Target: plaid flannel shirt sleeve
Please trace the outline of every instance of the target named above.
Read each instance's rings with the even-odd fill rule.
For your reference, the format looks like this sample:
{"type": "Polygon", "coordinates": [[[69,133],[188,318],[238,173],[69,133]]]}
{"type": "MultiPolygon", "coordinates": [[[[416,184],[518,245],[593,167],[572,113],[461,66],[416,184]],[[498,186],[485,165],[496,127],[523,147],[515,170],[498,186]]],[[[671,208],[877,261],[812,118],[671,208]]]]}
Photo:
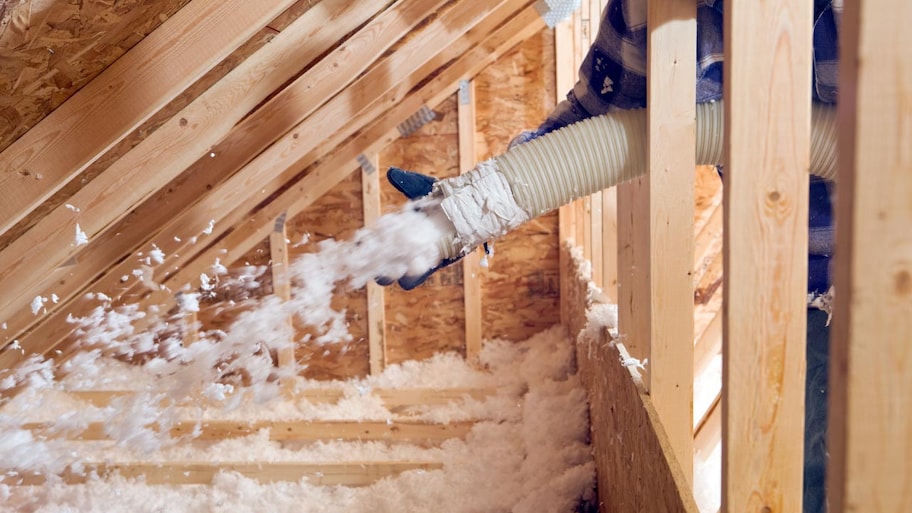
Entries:
{"type": "MultiPolygon", "coordinates": [[[[567,96],[538,128],[521,134],[510,145],[519,144],[587,118],[603,114],[615,109],[643,108],[646,103],[646,0],[610,0],[602,14],[599,31],[579,70],[579,79],[567,96]]],[[[722,98],[723,60],[723,14],[724,0],[695,0],[697,4],[697,36],[696,97],[698,104],[722,98]]],[[[836,103],[838,91],[838,33],[843,0],[815,0],[813,43],[814,48],[812,93],[815,102],[836,103]]],[[[809,290],[825,291],[829,282],[829,262],[833,247],[833,229],[831,199],[832,184],[812,176],[810,188],[809,245],[809,290]]]]}
{"type": "MultiPolygon", "coordinates": [[[[579,70],[579,79],[567,96],[533,133],[538,136],[589,117],[600,115],[615,109],[627,109],[644,107],[646,102],[646,0],[610,0],[602,14],[599,31],[579,70]]],[[[697,34],[696,101],[700,103],[721,99],[722,94],[723,40],[723,0],[697,0],[697,34]]],[[[830,103],[836,102],[838,57],[838,23],[842,8],[842,0],[816,0],[814,36],[814,99],[830,103]]]]}

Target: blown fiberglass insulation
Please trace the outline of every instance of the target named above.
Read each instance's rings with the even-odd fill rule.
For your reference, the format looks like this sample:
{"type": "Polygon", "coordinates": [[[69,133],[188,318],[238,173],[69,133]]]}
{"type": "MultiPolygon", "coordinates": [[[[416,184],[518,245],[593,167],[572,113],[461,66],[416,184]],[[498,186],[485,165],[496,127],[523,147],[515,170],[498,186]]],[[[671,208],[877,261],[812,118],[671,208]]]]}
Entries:
{"type": "Polygon", "coordinates": [[[105,295],[94,295],[100,306],[86,319],[75,319],[87,349],[64,362],[65,378],[58,378],[52,360],[31,359],[0,381],[0,390],[18,386],[23,390],[0,406],[0,511],[61,512],[65,511],[146,512],[168,511],[295,512],[473,511],[570,512],[583,500],[593,500],[594,468],[589,448],[586,398],[573,364],[573,345],[558,327],[521,342],[488,341],[480,357],[482,371],[468,365],[456,354],[439,354],[428,360],[389,366],[381,375],[342,382],[320,382],[294,378],[297,390],[335,388],[344,392],[337,404],[283,398],[271,360],[262,357],[262,347],[281,349],[291,343],[285,320],[291,313],[320,332],[312,343],[351,343],[343,314],[330,306],[332,291],[339,283],[358,288],[379,275],[394,276],[421,271],[438,262],[438,249],[427,243],[442,237],[441,225],[406,206],[401,212],[383,216],[373,228],[361,230],[350,241],[323,241],[318,252],[304,255],[291,265],[294,287],[291,301],[283,303],[267,297],[237,319],[228,331],[206,335],[187,347],[133,329],[132,321],[144,315],[133,308],[112,309],[105,295]],[[211,486],[152,486],[115,476],[76,485],[55,484],[53,475],[45,486],[15,487],[16,473],[76,471],[93,462],[163,462],[176,461],[441,461],[443,470],[409,471],[366,487],[314,486],[305,481],[262,484],[232,472],[220,472],[211,486]],[[403,419],[439,422],[476,420],[467,438],[448,440],[436,448],[376,442],[283,443],[269,440],[268,432],[208,443],[186,443],[168,438],[167,429],[182,420],[335,420],[386,421],[403,419]],[[370,391],[379,388],[490,388],[497,393],[457,405],[426,406],[395,415],[370,391]],[[110,441],[84,442],[36,438],[21,424],[44,421],[59,432],[77,432],[91,422],[103,422],[110,441]],[[104,407],[88,406],[64,392],[82,389],[133,390],[141,393],[119,397],[104,407]],[[135,350],[158,354],[141,365],[129,365],[103,355],[129,354],[135,350]],[[225,373],[242,368],[249,377],[250,386],[235,388],[218,382],[225,373]],[[191,395],[205,397],[206,407],[194,406],[183,399],[191,395]]]}

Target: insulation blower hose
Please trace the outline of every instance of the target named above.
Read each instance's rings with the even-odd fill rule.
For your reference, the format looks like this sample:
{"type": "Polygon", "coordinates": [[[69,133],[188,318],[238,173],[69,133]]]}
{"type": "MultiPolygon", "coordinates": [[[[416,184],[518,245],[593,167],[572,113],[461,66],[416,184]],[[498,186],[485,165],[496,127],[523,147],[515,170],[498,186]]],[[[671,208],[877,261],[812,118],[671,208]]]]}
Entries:
{"type": "MultiPolygon", "coordinates": [[[[646,109],[634,109],[614,112],[584,120],[513,148],[501,155],[481,163],[465,175],[437,182],[433,196],[437,198],[444,214],[455,228],[455,234],[438,242],[442,257],[447,258],[464,254],[486,241],[500,237],[521,224],[577,199],[630,180],[646,173],[647,147],[646,109]]],[[[836,174],[836,108],[814,103],[812,114],[810,174],[834,181],[836,174]]],[[[717,165],[723,162],[723,103],[719,101],[696,105],[696,165],[717,165]]]]}

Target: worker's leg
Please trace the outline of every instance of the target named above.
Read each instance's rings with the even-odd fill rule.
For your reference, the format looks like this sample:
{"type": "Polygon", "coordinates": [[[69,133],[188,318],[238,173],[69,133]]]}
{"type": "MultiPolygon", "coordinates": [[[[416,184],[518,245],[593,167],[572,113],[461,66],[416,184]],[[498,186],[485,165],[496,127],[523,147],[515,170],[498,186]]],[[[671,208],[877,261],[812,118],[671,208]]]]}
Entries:
{"type": "Polygon", "coordinates": [[[807,320],[807,362],[805,428],[804,513],[822,513],[826,511],[825,503],[826,451],[827,396],[828,378],[829,330],[827,326],[828,313],[815,308],[809,308],[807,320]]]}

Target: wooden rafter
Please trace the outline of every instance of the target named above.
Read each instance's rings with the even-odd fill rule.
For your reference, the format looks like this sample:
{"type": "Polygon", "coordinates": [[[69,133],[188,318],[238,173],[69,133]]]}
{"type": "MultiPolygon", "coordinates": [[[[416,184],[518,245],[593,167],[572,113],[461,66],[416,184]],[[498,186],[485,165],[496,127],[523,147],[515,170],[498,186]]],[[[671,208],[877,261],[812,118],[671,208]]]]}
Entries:
{"type": "MultiPolygon", "coordinates": [[[[81,211],[76,214],[62,205],[0,252],[0,282],[5,286],[0,307],[0,316],[8,325],[8,336],[15,333],[37,320],[27,307],[36,294],[54,294],[65,300],[77,294],[80,286],[103,270],[111,261],[122,261],[136,245],[127,244],[131,232],[141,240],[150,229],[136,226],[110,234],[111,238],[92,244],[105,258],[94,255],[68,270],[82,278],[70,277],[63,285],[45,280],[53,270],[75,256],[80,250],[74,241],[76,222],[91,241],[158,188],[195,161],[249,111],[296,73],[302,64],[307,64],[327,50],[335,41],[375,12],[352,6],[340,0],[326,0],[324,9],[308,11],[257,52],[83,188],[69,200],[81,211]],[[325,25],[327,15],[339,17],[340,23],[325,25]]],[[[188,238],[205,230],[211,218],[202,217],[188,222],[180,234],[188,238]]],[[[150,215],[141,221],[164,223],[158,216],[150,215]]]]}
{"type": "MultiPolygon", "coordinates": [[[[385,289],[374,281],[367,283],[367,300],[369,360],[371,375],[378,375],[387,366],[385,319],[385,289]]],[[[381,215],[380,174],[379,154],[375,152],[368,156],[361,155],[364,161],[360,163],[362,171],[362,198],[363,204],[364,226],[371,227],[381,215]]]]}
{"type": "Polygon", "coordinates": [[[4,232],[28,214],[30,210],[49,197],[121,139],[173,99],[294,2],[289,0],[207,2],[198,0],[187,5],[73,96],[0,154],[0,234],[4,232]]]}
{"type": "MultiPolygon", "coordinates": [[[[289,216],[294,216],[327,191],[344,176],[354,167],[352,160],[362,152],[376,151],[400,135],[394,128],[425,102],[433,104],[440,101],[456,87],[458,81],[475,75],[509,49],[541,29],[545,25],[526,1],[513,0],[507,9],[497,11],[497,15],[485,18],[475,29],[446,48],[407,80],[406,84],[425,83],[421,88],[406,96],[411,86],[396,88],[376,100],[375,105],[390,105],[395,98],[401,99],[395,106],[352,139],[297,184],[280,195],[252,216],[247,217],[242,230],[234,230],[221,240],[219,247],[228,248],[226,255],[213,246],[202,253],[191,263],[183,264],[178,272],[167,281],[169,285],[186,283],[195,279],[219,257],[227,261],[239,257],[269,234],[272,220],[287,209],[289,216]],[[429,81],[423,79],[445,64],[446,68],[429,81]],[[517,5],[523,7],[519,13],[515,10],[517,5]]],[[[90,305],[80,302],[73,307],[48,315],[50,322],[42,323],[35,331],[19,338],[27,353],[35,352],[46,353],[56,347],[71,330],[64,321],[68,311],[76,310],[78,316],[90,305]]],[[[101,290],[116,287],[123,268],[108,272],[104,281],[96,282],[95,287],[101,290]]],[[[0,367],[9,367],[24,356],[17,352],[0,352],[0,367]]],[[[228,223],[217,222],[215,231],[225,230],[228,223]]],[[[331,141],[345,138],[338,135],[330,138],[329,147],[336,143],[331,141]]],[[[372,119],[378,115],[368,111],[372,119]]],[[[237,207],[236,203],[222,202],[237,207]]]]}

